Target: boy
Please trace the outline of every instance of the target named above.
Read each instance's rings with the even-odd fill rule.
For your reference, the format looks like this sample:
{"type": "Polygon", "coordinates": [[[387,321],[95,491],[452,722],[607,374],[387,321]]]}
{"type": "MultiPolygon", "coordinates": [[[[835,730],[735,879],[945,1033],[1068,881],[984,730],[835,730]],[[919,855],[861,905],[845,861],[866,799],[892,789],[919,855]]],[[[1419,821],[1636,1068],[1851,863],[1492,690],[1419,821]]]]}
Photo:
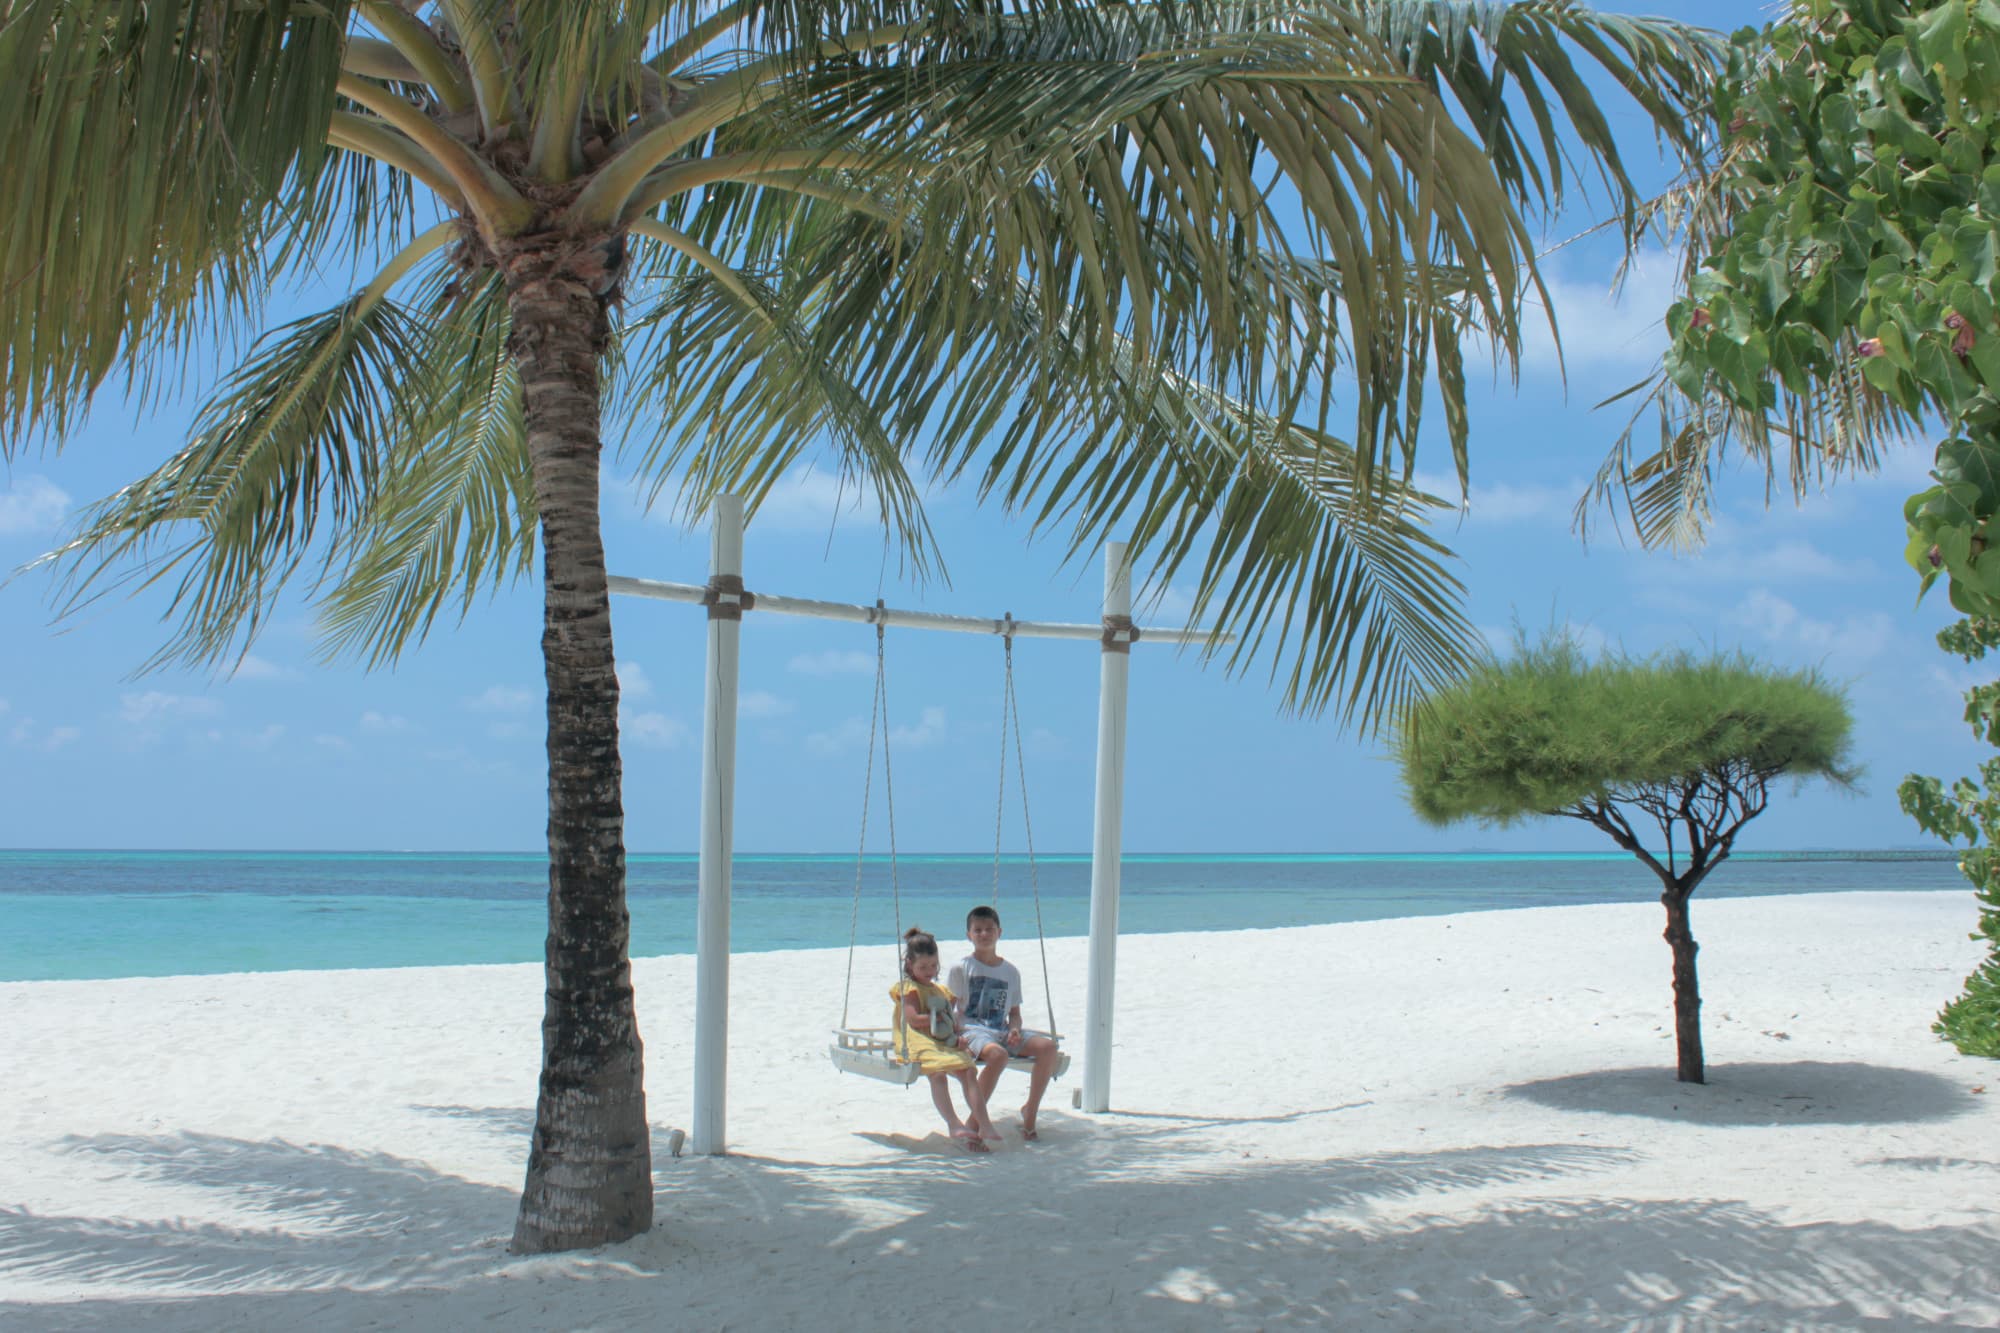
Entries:
{"type": "Polygon", "coordinates": [[[996,951],[1003,929],[996,909],[978,905],[967,914],[966,933],[974,951],[952,967],[947,984],[955,998],[958,1016],[964,1035],[964,1048],[980,1063],[979,1082],[983,1099],[989,1099],[1013,1055],[1033,1059],[1028,1096],[1021,1110],[1022,1138],[1031,1142],[1037,1140],[1036,1121],[1039,1105],[1056,1066],[1059,1048],[1049,1034],[1023,1031],[1021,1008],[1023,990],[1020,971],[996,951]]]}

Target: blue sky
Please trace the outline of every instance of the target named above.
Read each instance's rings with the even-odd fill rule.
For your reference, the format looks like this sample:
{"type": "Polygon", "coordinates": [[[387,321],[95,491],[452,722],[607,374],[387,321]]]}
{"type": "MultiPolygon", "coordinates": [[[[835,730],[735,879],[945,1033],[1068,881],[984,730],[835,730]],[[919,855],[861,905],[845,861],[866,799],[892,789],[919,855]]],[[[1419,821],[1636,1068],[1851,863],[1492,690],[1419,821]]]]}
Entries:
{"type": "MultiPolygon", "coordinates": [[[[37,572],[0,586],[0,847],[536,849],[544,826],[538,590],[528,584],[481,605],[388,671],[320,661],[304,604],[288,601],[234,677],[134,670],[166,636],[160,593],[106,599],[62,626],[51,625],[50,581],[37,572]]],[[[1916,606],[1914,578],[1902,564],[1901,499],[1923,482],[1927,451],[1897,457],[1880,477],[1842,483],[1796,507],[1782,490],[1767,507],[1761,474],[1727,475],[1711,543],[1693,557],[1642,551],[1602,524],[1586,547],[1571,529],[1570,510],[1624,418],[1590,405],[1642,375],[1659,351],[1669,265],[1657,256],[1611,301],[1612,252],[1585,244],[1565,250],[1548,265],[1567,353],[1566,386],[1544,334],[1535,339],[1516,391],[1504,383],[1474,394],[1471,511],[1443,534],[1459,554],[1472,620],[1495,636],[1560,619],[1633,652],[1675,645],[1744,649],[1774,663],[1817,667],[1849,689],[1867,780],[1861,796],[1811,790],[1782,795],[1743,840],[1751,848],[1923,845],[1893,800],[1896,781],[1912,769],[1956,776],[1982,757],[1960,724],[1958,695],[1974,673],[1936,650],[1931,637],[1951,617],[1941,596],[1916,606]]],[[[1284,715],[1260,668],[1235,678],[1165,647],[1140,648],[1133,660],[1126,847],[1136,851],[1606,850],[1595,832],[1558,821],[1508,830],[1426,828],[1409,815],[1381,750],[1322,721],[1284,715]]],[[[748,533],[747,583],[773,592],[1023,618],[1094,620],[1102,567],[1062,562],[1060,548],[957,488],[930,500],[953,582],[917,588],[900,581],[870,524],[840,507],[831,477],[792,476],[748,533]]],[[[847,851],[856,843],[874,645],[866,627],[752,615],[744,631],[738,844],[743,851],[847,851]]],[[[904,632],[889,642],[898,839],[905,850],[976,851],[993,843],[1001,658],[997,641],[904,632]]],[[[703,620],[687,607],[620,599],[615,624],[623,679],[627,844],[636,851],[690,850],[696,843],[703,620]]],[[[179,444],[197,396],[139,418],[112,401],[60,452],[26,456],[0,476],[0,564],[12,569],[51,545],[77,508],[143,473],[179,444]]],[[[1088,644],[1025,641],[1016,649],[1037,847],[1064,851],[1089,847],[1098,656],[1088,644]]],[[[617,462],[609,464],[604,521],[613,572],[688,582],[704,580],[708,539],[642,507],[617,462]]],[[[1736,5],[1647,6],[1709,24],[1741,21],[1736,5]]],[[[1420,454],[1420,472],[1444,476],[1449,452],[1434,438],[1420,454]]],[[[1171,621],[1187,590],[1173,587],[1151,619],[1171,621]]],[[[1018,811],[1010,804],[1007,844],[1020,846],[1018,811]]]]}

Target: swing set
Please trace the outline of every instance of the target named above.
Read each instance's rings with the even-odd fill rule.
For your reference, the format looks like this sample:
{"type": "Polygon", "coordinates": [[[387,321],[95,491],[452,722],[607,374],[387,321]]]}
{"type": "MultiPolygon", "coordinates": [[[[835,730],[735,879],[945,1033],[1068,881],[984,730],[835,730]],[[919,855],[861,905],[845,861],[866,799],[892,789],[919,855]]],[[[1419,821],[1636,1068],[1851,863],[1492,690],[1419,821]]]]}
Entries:
{"type": "MultiPolygon", "coordinates": [[[[729,919],[741,617],[750,610],[871,624],[877,631],[877,666],[868,773],[864,781],[862,847],[875,740],[880,731],[890,834],[890,877],[900,942],[900,903],[896,872],[892,785],[889,769],[885,631],[889,626],[998,635],[1003,641],[1007,666],[1002,711],[1001,809],[996,810],[995,891],[999,889],[999,827],[1004,815],[1005,757],[1011,722],[1039,939],[1042,927],[1012,671],[1013,639],[1031,637],[1096,641],[1100,646],[1100,689],[1082,1082],[1072,1104],[1088,1112],[1108,1111],[1122,816],[1122,796],[1130,649],[1138,641],[1180,644],[1224,642],[1232,636],[1212,631],[1140,629],[1131,618],[1130,572],[1124,543],[1107,544],[1103,612],[1100,624],[1066,624],[981,618],[820,601],[745,590],[742,574],[743,499],[724,495],[714,502],[710,580],[700,586],[609,576],[611,593],[703,605],[708,616],[696,936],[695,1061],[689,1147],[699,1155],[725,1153],[729,919]]],[[[919,1077],[915,1067],[896,1058],[893,1028],[850,1027],[846,997],[829,1055],[838,1069],[906,1086],[919,1077]]],[[[851,994],[856,925],[851,923],[847,990],[851,994]]],[[[861,860],[858,855],[854,922],[858,924],[861,860]]],[[[1045,998],[1048,982],[1045,942],[1042,957],[1045,998]]],[[[1069,1065],[1066,1053],[1059,1057],[1058,1074],[1069,1065]]]]}
{"type": "MultiPolygon", "coordinates": [[[[895,1005],[893,1027],[850,1026],[850,1008],[876,740],[880,736],[885,807],[888,829],[889,874],[896,946],[900,951],[902,940],[885,649],[886,627],[878,618],[876,625],[876,665],[867,762],[865,768],[855,881],[841,1022],[829,1047],[830,1059],[839,1070],[907,1087],[922,1076],[917,1062],[900,1054],[908,1049],[903,1005],[895,1005]]],[[[1010,727],[1019,787],[1028,869],[1049,1034],[1061,1043],[1054,1013],[1039,892],[1014,675],[1014,623],[1010,612],[1002,621],[1005,665],[1000,728],[999,769],[991,905],[997,909],[1001,896],[1002,845],[1010,727]]],[[[1059,1080],[1070,1068],[1069,1054],[1060,1053],[1051,1076],[1059,1080]]],[[[1009,1061],[1012,1069],[1031,1070],[1034,1060],[1018,1056],[1009,1061]]]]}

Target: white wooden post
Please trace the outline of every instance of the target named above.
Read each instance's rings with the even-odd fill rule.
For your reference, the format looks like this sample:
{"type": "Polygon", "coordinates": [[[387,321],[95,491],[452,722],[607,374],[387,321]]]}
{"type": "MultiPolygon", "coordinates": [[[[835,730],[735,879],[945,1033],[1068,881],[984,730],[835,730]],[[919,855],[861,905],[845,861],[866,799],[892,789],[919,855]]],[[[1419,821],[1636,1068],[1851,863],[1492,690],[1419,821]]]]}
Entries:
{"type": "Polygon", "coordinates": [[[1109,1109],[1122,829],[1122,802],[1130,649],[1133,638],[1130,578],[1125,542],[1107,545],[1103,615],[1103,637],[1091,886],[1084,1064],[1081,1109],[1092,1113],[1109,1109]]]}
{"type": "Polygon", "coordinates": [[[741,616],[743,609],[743,502],[740,496],[722,496],[715,500],[710,579],[706,598],[709,619],[703,737],[698,885],[692,1152],[718,1156],[726,1151],[727,1018],[730,946],[729,933],[735,756],[741,616]]]}

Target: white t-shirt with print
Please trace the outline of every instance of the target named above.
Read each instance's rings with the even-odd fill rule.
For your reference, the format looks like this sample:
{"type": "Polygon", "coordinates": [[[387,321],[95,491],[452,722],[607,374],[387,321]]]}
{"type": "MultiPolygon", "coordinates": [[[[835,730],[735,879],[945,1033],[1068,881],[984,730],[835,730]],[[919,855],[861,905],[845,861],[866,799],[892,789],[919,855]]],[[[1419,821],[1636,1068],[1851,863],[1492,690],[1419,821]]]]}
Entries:
{"type": "Polygon", "coordinates": [[[952,967],[947,982],[948,988],[963,1003],[963,1022],[968,1027],[984,1028],[997,1033],[1003,1032],[1009,1027],[1009,1013],[1022,1005],[1023,991],[1021,975],[1015,965],[1003,959],[994,965],[983,964],[974,956],[968,955],[952,967]]]}

